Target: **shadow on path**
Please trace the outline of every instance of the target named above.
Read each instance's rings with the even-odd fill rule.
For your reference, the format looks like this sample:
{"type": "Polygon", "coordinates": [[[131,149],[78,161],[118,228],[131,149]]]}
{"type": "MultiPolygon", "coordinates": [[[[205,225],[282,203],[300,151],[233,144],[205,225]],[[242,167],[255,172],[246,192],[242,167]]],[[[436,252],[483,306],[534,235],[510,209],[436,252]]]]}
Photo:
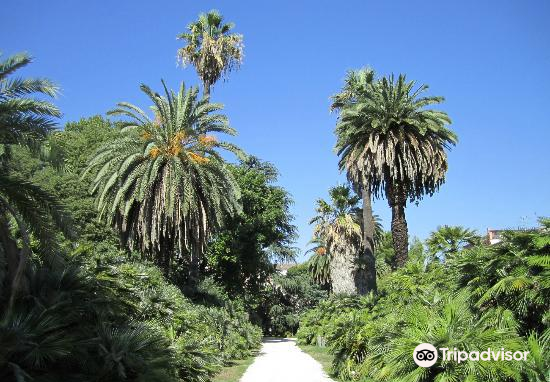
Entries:
{"type": "Polygon", "coordinates": [[[263,343],[278,343],[291,342],[295,342],[295,340],[290,338],[269,337],[268,337],[264,337],[262,340],[263,343]]]}

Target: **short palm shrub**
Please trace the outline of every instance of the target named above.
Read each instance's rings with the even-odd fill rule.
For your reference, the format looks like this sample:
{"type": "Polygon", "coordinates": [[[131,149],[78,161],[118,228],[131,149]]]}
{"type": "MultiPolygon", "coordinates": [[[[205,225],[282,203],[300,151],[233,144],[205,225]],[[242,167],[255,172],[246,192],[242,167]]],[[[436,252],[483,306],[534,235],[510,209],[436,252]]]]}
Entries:
{"type": "Polygon", "coordinates": [[[542,219],[540,229],[506,233],[503,243],[492,246],[483,245],[457,250],[449,257],[430,262],[429,253],[411,258],[405,267],[381,276],[379,294],[367,301],[358,298],[330,299],[322,302],[303,316],[298,333],[300,343],[327,346],[334,355],[333,371],[343,381],[548,381],[550,360],[548,353],[550,342],[549,307],[550,224],[547,219],[542,219]],[[511,351],[530,351],[527,361],[467,361],[459,363],[440,359],[430,368],[417,367],[412,358],[413,349],[420,343],[431,343],[437,348],[455,348],[467,351],[505,348],[511,351]]]}
{"type": "Polygon", "coordinates": [[[300,323],[300,327],[297,333],[298,343],[306,345],[314,345],[325,346],[328,337],[331,336],[335,328],[335,321],[341,315],[346,313],[368,308],[373,304],[373,296],[358,297],[339,295],[333,295],[326,300],[320,302],[318,306],[304,314],[300,323]]]}
{"type": "Polygon", "coordinates": [[[126,381],[133,380],[166,381],[175,380],[173,357],[169,342],[162,332],[149,323],[139,323],[131,316],[126,314],[123,306],[118,300],[112,299],[100,283],[96,283],[91,275],[87,273],[74,261],[58,255],[35,256],[27,272],[28,292],[16,300],[11,311],[5,310],[0,320],[0,341],[3,345],[0,354],[0,381],[46,381],[57,380],[80,381],[126,381]]]}
{"type": "Polygon", "coordinates": [[[14,309],[0,316],[0,381],[48,381],[57,380],[80,381],[179,381],[208,382],[226,362],[232,359],[245,357],[260,346],[261,328],[252,325],[243,309],[238,306],[210,307],[199,305],[186,298],[178,288],[167,282],[159,268],[151,264],[129,260],[127,253],[115,251],[99,253],[82,245],[72,256],[35,255],[27,273],[28,293],[15,301],[14,309]]]}
{"type": "Polygon", "coordinates": [[[501,307],[513,311],[516,317],[520,321],[522,333],[527,336],[529,332],[534,331],[540,334],[550,326],[550,219],[540,219],[541,229],[504,233],[504,242],[490,247],[478,247],[470,251],[466,251],[457,258],[455,262],[460,274],[460,286],[471,288],[476,306],[482,309],[493,307],[501,307]]]}

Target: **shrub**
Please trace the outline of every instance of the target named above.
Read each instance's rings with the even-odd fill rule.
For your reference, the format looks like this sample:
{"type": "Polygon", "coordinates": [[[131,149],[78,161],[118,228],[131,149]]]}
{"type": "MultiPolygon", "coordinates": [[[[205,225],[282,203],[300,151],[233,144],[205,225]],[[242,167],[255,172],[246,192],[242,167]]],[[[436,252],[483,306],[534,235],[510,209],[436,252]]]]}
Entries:
{"type": "Polygon", "coordinates": [[[125,253],[117,251],[98,253],[89,248],[81,247],[71,258],[61,256],[35,257],[27,275],[28,286],[26,295],[18,299],[13,310],[0,317],[0,381],[48,381],[52,380],[85,381],[183,381],[200,382],[207,381],[230,359],[246,357],[259,346],[261,338],[260,328],[252,325],[242,306],[226,301],[223,307],[209,307],[193,303],[176,287],[167,282],[158,268],[150,264],[132,261],[125,253]]]}
{"type": "Polygon", "coordinates": [[[481,245],[456,251],[442,261],[426,262],[420,252],[403,268],[382,276],[379,282],[379,294],[375,297],[330,298],[302,316],[298,337],[300,343],[327,346],[334,355],[333,370],[340,379],[358,381],[467,381],[549,381],[550,307],[550,260],[550,221],[541,219],[542,227],[536,230],[506,233],[504,241],[496,246],[481,245]],[[414,348],[421,343],[431,343],[437,348],[457,348],[468,351],[504,348],[513,351],[531,351],[526,362],[461,362],[439,360],[432,368],[419,368],[411,357],[414,348]]]}
{"type": "Polygon", "coordinates": [[[308,273],[307,266],[303,265],[299,265],[289,269],[287,275],[275,275],[271,283],[266,288],[262,306],[264,318],[264,332],[270,335],[281,336],[291,336],[295,334],[298,328],[301,317],[303,313],[317,305],[321,300],[327,296],[327,292],[313,282],[308,273]]]}

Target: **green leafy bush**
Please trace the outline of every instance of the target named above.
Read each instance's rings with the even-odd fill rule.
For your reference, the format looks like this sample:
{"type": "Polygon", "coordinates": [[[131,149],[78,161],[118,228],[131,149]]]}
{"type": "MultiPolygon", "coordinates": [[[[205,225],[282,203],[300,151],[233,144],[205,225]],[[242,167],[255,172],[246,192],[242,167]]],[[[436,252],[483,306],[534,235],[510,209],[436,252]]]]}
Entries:
{"type": "Polygon", "coordinates": [[[252,325],[242,307],[227,302],[225,307],[208,307],[194,303],[183,295],[179,289],[167,282],[158,268],[150,264],[128,260],[125,253],[117,251],[99,253],[82,246],[71,258],[57,256],[35,257],[27,275],[28,285],[26,294],[17,300],[13,311],[4,313],[0,320],[0,381],[48,381],[52,380],[87,381],[207,381],[229,360],[248,356],[260,345],[261,329],[252,325]]]}
{"type": "Polygon", "coordinates": [[[549,316],[550,223],[544,218],[540,229],[521,232],[507,232],[503,242],[493,246],[480,245],[455,252],[444,260],[425,262],[429,257],[419,255],[412,258],[405,267],[385,275],[380,279],[378,296],[374,297],[330,298],[303,316],[298,333],[298,340],[304,344],[326,345],[335,356],[333,367],[335,373],[342,380],[365,381],[550,381],[548,352],[550,341],[549,316]],[[410,356],[419,343],[431,343],[437,348],[459,348],[467,351],[505,348],[512,351],[530,351],[526,362],[462,362],[439,360],[435,367],[427,368],[418,367],[410,356]]]}
{"type": "Polygon", "coordinates": [[[272,278],[272,282],[266,287],[264,294],[264,298],[261,305],[265,333],[274,336],[293,336],[297,331],[302,314],[315,306],[323,299],[327,297],[327,292],[317,285],[313,281],[309,275],[306,263],[289,269],[286,275],[276,275],[272,278]]]}

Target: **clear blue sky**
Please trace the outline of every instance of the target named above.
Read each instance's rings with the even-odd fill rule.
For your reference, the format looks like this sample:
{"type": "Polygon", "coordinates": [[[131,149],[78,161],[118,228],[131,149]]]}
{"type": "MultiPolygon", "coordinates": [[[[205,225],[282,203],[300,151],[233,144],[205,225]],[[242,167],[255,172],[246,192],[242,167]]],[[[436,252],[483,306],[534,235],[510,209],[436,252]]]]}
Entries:
{"type": "MultiPolygon", "coordinates": [[[[337,159],[333,152],[335,116],[329,113],[329,96],[339,90],[347,70],[369,65],[380,74],[401,72],[418,81],[429,84],[431,94],[447,97],[442,109],[449,113],[460,141],[449,157],[450,166],[446,183],[437,195],[407,209],[410,234],[423,239],[440,224],[464,225],[484,232],[488,228],[534,225],[536,216],[550,215],[550,2],[545,0],[467,1],[276,1],[46,1],[4,0],[0,36],[0,49],[5,55],[26,50],[36,57],[35,63],[20,74],[47,76],[61,85],[63,92],[57,103],[64,113],[63,122],[106,112],[121,100],[149,106],[137,88],[142,81],[158,89],[163,77],[174,89],[182,79],[188,84],[199,84],[193,69],[176,67],[177,34],[202,11],[218,8],[227,19],[236,23],[236,31],[244,35],[245,61],[240,71],[215,86],[212,99],[226,104],[226,112],[239,134],[235,141],[247,151],[275,164],[281,172],[280,184],[292,194],[295,202],[293,209],[300,235],[297,245],[304,249],[312,233],[307,223],[314,212],[314,200],[326,196],[328,188],[345,178],[337,171],[337,159]]],[[[389,229],[390,215],[386,201],[375,202],[375,209],[389,229]]]]}

